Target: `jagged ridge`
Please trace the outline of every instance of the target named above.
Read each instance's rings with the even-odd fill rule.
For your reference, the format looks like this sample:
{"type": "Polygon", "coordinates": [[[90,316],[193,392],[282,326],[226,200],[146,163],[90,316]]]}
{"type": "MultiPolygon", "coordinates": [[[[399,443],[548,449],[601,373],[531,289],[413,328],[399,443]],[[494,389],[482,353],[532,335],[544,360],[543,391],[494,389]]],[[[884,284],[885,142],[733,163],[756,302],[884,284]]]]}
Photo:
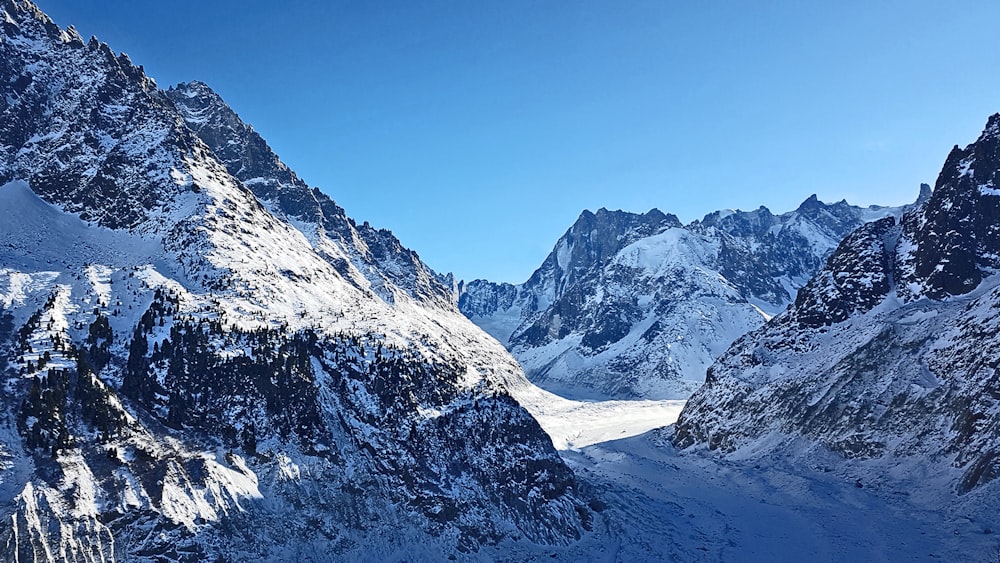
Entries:
{"type": "Polygon", "coordinates": [[[274,212],[305,224],[306,234],[315,249],[358,286],[373,290],[382,298],[391,302],[397,297],[393,290],[403,289],[408,296],[424,303],[452,309],[454,289],[448,277],[439,276],[424,264],[416,253],[404,247],[389,230],[372,228],[367,222],[359,226],[329,196],[317,189],[312,189],[282,162],[261,136],[248,126],[209,86],[196,81],[172,86],[165,94],[172,100],[190,128],[206,143],[226,166],[228,171],[252,190],[254,194],[274,212]]]}

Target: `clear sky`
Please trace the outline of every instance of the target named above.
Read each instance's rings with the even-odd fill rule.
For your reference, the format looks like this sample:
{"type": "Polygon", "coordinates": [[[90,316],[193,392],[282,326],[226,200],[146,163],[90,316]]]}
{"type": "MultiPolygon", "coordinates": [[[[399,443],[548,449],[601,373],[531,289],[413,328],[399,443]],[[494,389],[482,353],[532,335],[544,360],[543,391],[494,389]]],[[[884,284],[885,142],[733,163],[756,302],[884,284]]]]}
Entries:
{"type": "Polygon", "coordinates": [[[608,208],[642,212],[655,207],[689,221],[720,208],[791,210],[814,192],[824,201],[844,199],[857,204],[899,204],[916,198],[919,182],[933,183],[950,147],[974,141],[990,114],[1000,111],[1000,44],[997,39],[1000,2],[880,1],[739,1],[317,0],[174,0],[167,2],[92,0],[36,0],[62,27],[73,23],[85,38],[93,35],[128,54],[164,87],[194,78],[210,84],[306,181],[330,194],[355,219],[392,230],[434,269],[467,279],[524,282],[583,209],[608,208]]]}

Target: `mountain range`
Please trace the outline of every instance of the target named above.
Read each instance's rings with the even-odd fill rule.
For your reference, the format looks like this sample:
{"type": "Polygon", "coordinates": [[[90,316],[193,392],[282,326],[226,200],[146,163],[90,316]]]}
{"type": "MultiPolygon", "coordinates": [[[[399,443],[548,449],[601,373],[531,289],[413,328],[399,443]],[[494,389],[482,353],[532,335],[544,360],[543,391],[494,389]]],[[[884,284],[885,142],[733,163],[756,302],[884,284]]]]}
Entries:
{"type": "MultiPolygon", "coordinates": [[[[753,211],[717,211],[685,226],[674,216],[655,209],[643,214],[601,209],[594,213],[585,211],[526,282],[517,285],[479,280],[460,284],[459,307],[469,318],[512,351],[533,382],[559,394],[588,399],[685,399],[704,382],[706,368],[740,336],[761,326],[791,303],[797,290],[820,269],[831,252],[846,235],[868,221],[902,214],[904,207],[855,207],[844,201],[826,205],[813,194],[794,211],[775,216],[765,206],[753,211]]],[[[919,202],[929,197],[930,186],[922,185],[919,202]]]]}

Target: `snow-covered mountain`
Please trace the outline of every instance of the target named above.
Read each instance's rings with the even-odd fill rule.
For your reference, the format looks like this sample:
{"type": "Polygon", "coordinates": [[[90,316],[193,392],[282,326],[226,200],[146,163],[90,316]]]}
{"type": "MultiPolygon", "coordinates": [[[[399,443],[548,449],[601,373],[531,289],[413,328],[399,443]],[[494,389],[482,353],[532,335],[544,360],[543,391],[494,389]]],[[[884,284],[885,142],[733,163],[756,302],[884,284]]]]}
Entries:
{"type": "Polygon", "coordinates": [[[72,28],[61,29],[28,0],[0,0],[0,406],[0,519],[0,558],[7,560],[141,561],[268,560],[408,557],[433,561],[498,545],[562,545],[586,534],[594,514],[577,489],[577,482],[534,419],[509,394],[527,383],[514,359],[453,306],[451,289],[387,232],[356,224],[330,199],[305,185],[206,86],[189,83],[165,93],[138,67],[97,40],[84,41],[72,28]]]}
{"type": "MultiPolygon", "coordinates": [[[[504,344],[518,358],[531,380],[551,390],[587,398],[686,398],[703,383],[705,370],[736,338],[759,327],[789,304],[795,292],[822,266],[825,259],[844,236],[867,221],[902,214],[902,208],[849,206],[845,201],[825,205],[813,195],[794,211],[776,216],[763,206],[755,211],[718,211],[685,226],[676,217],[654,209],[643,215],[602,209],[595,213],[585,211],[526,283],[516,285],[478,280],[460,285],[459,307],[469,318],[504,344]]],[[[929,186],[922,186],[921,198],[929,197],[929,186]]]]}
{"type": "Polygon", "coordinates": [[[1000,330],[1000,129],[1000,114],[992,116],[980,138],[963,150],[956,146],[947,158],[932,195],[924,204],[907,212],[899,222],[890,217],[864,226],[847,237],[817,275],[799,293],[793,305],[768,325],[738,340],[710,369],[706,384],[688,402],[677,423],[675,439],[681,446],[703,444],[726,453],[755,458],[773,453],[831,451],[861,468],[873,480],[921,479],[927,489],[966,492],[992,486],[991,498],[997,499],[1000,464],[1000,348],[997,341],[1000,330]]]}

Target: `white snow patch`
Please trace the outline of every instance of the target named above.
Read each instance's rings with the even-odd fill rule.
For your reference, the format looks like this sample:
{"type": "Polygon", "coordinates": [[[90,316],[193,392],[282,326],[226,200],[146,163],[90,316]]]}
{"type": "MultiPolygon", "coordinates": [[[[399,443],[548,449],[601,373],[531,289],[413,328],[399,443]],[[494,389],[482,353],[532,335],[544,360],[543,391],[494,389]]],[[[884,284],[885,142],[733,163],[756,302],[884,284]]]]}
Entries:
{"type": "Polygon", "coordinates": [[[278,453],[277,458],[281,477],[286,480],[295,481],[299,480],[301,477],[301,471],[298,465],[294,463],[292,459],[283,453],[278,453]]]}

